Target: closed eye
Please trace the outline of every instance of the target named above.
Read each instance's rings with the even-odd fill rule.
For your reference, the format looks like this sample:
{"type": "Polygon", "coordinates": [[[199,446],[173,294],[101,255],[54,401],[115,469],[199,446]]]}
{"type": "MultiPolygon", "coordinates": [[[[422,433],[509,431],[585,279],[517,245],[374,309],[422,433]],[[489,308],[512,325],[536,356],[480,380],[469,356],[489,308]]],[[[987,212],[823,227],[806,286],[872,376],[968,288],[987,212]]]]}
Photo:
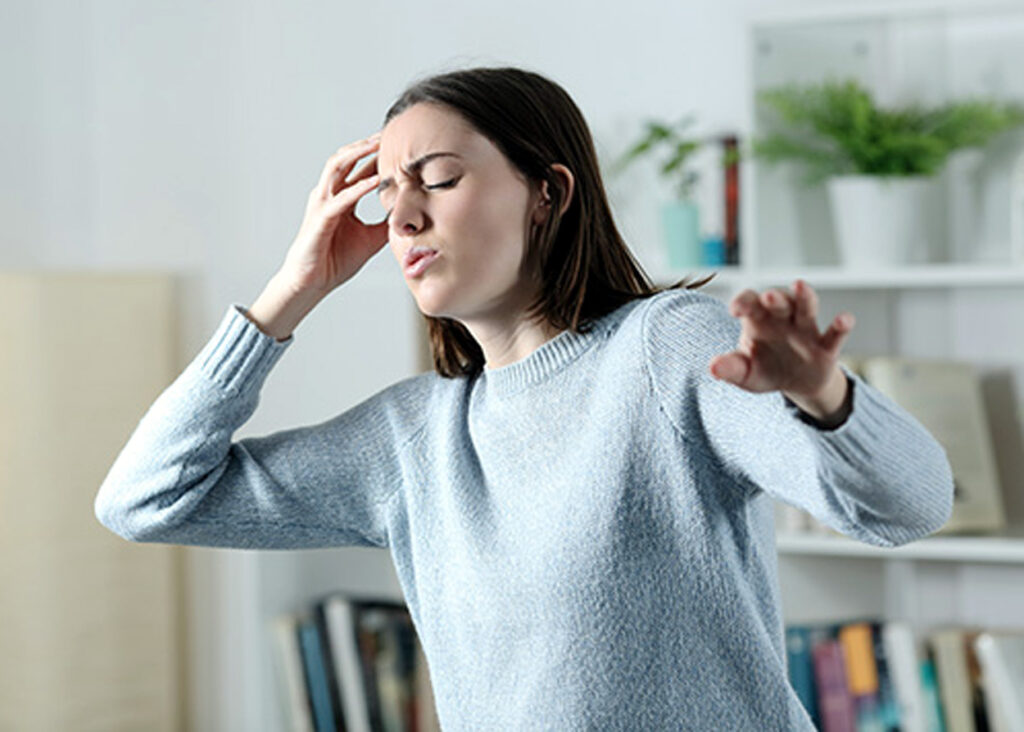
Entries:
{"type": "Polygon", "coordinates": [[[453,186],[458,180],[454,178],[447,181],[440,183],[426,186],[428,189],[449,188],[453,186]]]}
{"type": "MultiPolygon", "coordinates": [[[[458,178],[454,178],[437,184],[423,186],[429,190],[440,189],[445,189],[453,187],[458,180],[458,178]]],[[[386,210],[386,217],[389,217],[391,213],[391,210],[386,210]]]]}

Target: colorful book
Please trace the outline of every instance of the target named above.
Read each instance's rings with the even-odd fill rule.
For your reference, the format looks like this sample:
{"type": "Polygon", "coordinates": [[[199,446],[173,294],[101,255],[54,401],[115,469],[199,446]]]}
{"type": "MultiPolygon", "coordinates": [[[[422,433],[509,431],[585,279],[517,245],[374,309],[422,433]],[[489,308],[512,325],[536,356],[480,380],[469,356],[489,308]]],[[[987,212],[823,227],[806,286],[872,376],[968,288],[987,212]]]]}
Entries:
{"type": "Polygon", "coordinates": [[[875,659],[871,628],[867,622],[846,624],[839,629],[838,639],[842,648],[847,678],[847,688],[853,699],[856,717],[856,729],[860,732],[883,732],[879,712],[879,690],[877,666],[875,659]]]}
{"type": "Polygon", "coordinates": [[[946,730],[944,714],[937,681],[934,661],[930,655],[920,661],[920,675],[925,726],[929,732],[945,732],[946,730]]]}
{"type": "Polygon", "coordinates": [[[814,645],[812,651],[817,691],[817,703],[820,713],[822,732],[857,732],[856,711],[853,697],[847,685],[847,679],[842,646],[838,640],[825,640],[814,645]]]}

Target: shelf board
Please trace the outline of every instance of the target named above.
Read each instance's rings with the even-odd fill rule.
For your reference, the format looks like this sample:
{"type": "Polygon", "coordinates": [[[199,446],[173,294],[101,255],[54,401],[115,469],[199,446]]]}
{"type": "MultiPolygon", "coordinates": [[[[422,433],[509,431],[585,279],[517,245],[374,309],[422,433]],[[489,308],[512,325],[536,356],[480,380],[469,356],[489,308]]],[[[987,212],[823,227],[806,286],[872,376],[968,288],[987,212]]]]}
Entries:
{"type": "Polygon", "coordinates": [[[928,537],[899,547],[885,548],[870,545],[844,537],[825,535],[786,533],[779,532],[776,537],[777,551],[782,555],[854,557],[893,559],[916,559],[936,561],[1024,564],[1024,536],[1020,532],[989,536],[938,536],[928,537]]]}
{"type": "Polygon", "coordinates": [[[1024,264],[952,264],[942,263],[871,269],[851,269],[834,266],[775,268],[754,271],[737,267],[718,267],[696,268],[686,271],[667,270],[656,273],[655,281],[664,284],[677,281],[688,275],[692,279],[699,279],[713,272],[718,274],[706,287],[732,289],[747,288],[787,287],[799,277],[818,290],[936,288],[962,288],[1000,286],[1016,287],[1024,286],[1024,264]]]}

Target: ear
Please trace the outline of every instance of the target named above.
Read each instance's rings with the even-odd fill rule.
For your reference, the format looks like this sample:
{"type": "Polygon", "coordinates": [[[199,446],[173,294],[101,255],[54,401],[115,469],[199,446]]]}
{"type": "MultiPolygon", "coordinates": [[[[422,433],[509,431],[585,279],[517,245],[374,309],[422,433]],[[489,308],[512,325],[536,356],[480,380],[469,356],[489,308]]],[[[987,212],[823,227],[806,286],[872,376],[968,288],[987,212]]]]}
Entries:
{"type": "MultiPolygon", "coordinates": [[[[574,177],[572,173],[566,166],[559,163],[551,164],[551,168],[562,181],[562,187],[565,192],[565,197],[562,203],[559,215],[563,215],[567,209],[571,201],[574,188],[574,177]]],[[[541,182],[540,198],[535,209],[534,222],[538,224],[542,222],[547,218],[551,201],[547,180],[541,182]]]]}

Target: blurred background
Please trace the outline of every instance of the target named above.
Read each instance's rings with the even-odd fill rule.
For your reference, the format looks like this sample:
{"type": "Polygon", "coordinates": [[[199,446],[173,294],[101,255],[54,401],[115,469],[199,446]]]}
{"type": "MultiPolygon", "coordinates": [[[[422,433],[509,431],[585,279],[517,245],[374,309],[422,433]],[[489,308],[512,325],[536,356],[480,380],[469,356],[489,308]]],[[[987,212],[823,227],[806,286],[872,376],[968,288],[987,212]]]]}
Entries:
{"type": "MultiPolygon", "coordinates": [[[[251,305],[282,262],[325,161],[339,146],[377,131],[388,106],[407,84],[426,75],[476,65],[520,65],[564,85],[589,121],[620,230],[655,282],[719,271],[707,291],[726,300],[744,287],[787,286],[801,276],[821,294],[821,324],[847,309],[859,320],[844,352],[942,437],[958,477],[958,519],[942,534],[892,551],[854,544],[787,506],[778,506],[780,573],[788,629],[837,633],[855,621],[911,629],[916,703],[899,687],[905,730],[907,709],[927,696],[927,663],[970,671],[968,686],[934,685],[935,706],[950,720],[980,726],[996,696],[977,665],[972,633],[1013,630],[1024,623],[1024,560],[1020,386],[1024,371],[1024,197],[1020,131],[1011,123],[927,173],[931,197],[894,240],[876,244],[904,213],[880,208],[841,215],[833,181],[804,185],[799,156],[755,156],[754,139],[783,124],[760,105],[760,92],[786,84],[855,78],[883,104],[942,104],[965,97],[1024,102],[1024,4],[738,0],[615,3],[345,2],[4,1],[0,8],[0,76],[4,88],[0,133],[0,303],[0,638],[0,730],[260,730],[307,729],[310,705],[274,623],[335,592],[402,600],[387,551],[364,549],[261,552],[130,544],[98,525],[91,506],[102,479],[148,406],[197,354],[232,304],[251,305]]],[[[387,247],[300,324],[289,352],[269,375],[258,410],[235,439],[322,421],[427,366],[422,320],[387,247]]],[[[857,699],[894,697],[879,667],[857,699]]],[[[384,216],[370,196],[356,210],[368,222],[384,216]]],[[[849,165],[829,175],[878,174],[849,165]]],[[[789,140],[804,140],[812,126],[795,126],[789,140]]],[[[877,191],[870,207],[898,197],[877,191]]]]}

